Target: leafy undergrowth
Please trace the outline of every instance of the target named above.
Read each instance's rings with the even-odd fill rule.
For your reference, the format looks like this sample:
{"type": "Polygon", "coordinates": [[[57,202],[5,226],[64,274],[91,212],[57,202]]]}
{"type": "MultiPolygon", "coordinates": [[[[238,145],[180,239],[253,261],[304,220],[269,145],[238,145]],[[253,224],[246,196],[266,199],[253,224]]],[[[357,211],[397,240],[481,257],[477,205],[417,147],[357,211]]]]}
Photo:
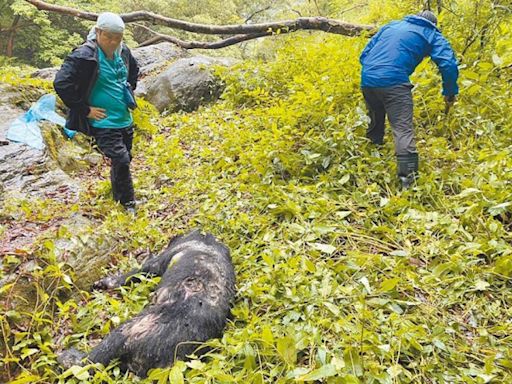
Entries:
{"type": "MultiPolygon", "coordinates": [[[[205,356],[152,371],[147,382],[232,383],[309,382],[346,383],[500,383],[512,381],[511,303],[510,282],[512,271],[512,144],[510,116],[512,112],[510,62],[503,41],[510,43],[510,24],[502,23],[490,51],[465,62],[460,74],[461,97],[449,115],[444,115],[436,69],[426,62],[415,75],[415,115],[422,172],[415,188],[401,193],[395,179],[395,164],[391,134],[383,148],[376,149],[363,137],[367,120],[359,88],[357,57],[366,40],[319,36],[289,39],[272,63],[247,63],[223,74],[228,86],[220,103],[191,114],[175,114],[162,119],[145,103],[136,117],[139,126],[133,168],[140,209],[135,220],[124,214],[111,200],[106,166],[101,179],[91,174],[78,207],[102,223],[94,231],[116,240],[118,247],[111,252],[113,271],[128,268],[148,252],[161,250],[171,236],[198,227],[213,233],[230,247],[237,272],[237,295],[232,318],[222,339],[211,341],[212,351],[205,356]]],[[[83,292],[76,289],[73,274],[55,260],[53,243],[62,235],[56,232],[54,239],[42,239],[34,254],[41,261],[34,270],[25,272],[37,289],[39,300],[31,314],[12,310],[2,315],[1,323],[5,354],[0,363],[6,377],[15,383],[58,382],[140,382],[134,375],[120,373],[117,366],[74,368],[62,373],[56,362],[56,353],[71,344],[86,351],[112,328],[144,307],[154,279],[112,294],[83,292]]],[[[50,220],[67,210],[56,203],[24,208],[25,219],[50,220]]],[[[16,265],[24,255],[10,255],[3,264],[16,265]]]]}

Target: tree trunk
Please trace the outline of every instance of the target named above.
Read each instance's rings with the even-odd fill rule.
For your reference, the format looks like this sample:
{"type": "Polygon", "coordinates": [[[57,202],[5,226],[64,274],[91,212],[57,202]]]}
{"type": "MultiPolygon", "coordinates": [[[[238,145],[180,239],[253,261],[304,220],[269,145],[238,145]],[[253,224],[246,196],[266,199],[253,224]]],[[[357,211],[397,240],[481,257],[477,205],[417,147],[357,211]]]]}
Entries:
{"type": "Polygon", "coordinates": [[[14,46],[15,36],[17,31],[17,27],[20,20],[20,15],[16,15],[14,20],[13,21],[7,41],[6,51],[6,55],[7,57],[11,57],[13,56],[14,46]]]}

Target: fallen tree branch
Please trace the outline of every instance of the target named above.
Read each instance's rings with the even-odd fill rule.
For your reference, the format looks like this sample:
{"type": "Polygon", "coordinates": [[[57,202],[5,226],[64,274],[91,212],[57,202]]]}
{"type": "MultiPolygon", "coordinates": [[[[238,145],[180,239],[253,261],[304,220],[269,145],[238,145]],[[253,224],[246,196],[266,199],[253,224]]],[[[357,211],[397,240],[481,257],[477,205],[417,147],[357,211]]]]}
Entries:
{"type": "MultiPolygon", "coordinates": [[[[318,30],[330,33],[339,34],[349,36],[356,36],[366,32],[375,32],[375,27],[370,25],[361,25],[348,23],[333,19],[322,17],[301,17],[297,19],[274,22],[253,24],[227,25],[219,26],[203,24],[189,23],[181,20],[169,18],[161,15],[145,11],[137,11],[120,15],[124,21],[128,23],[142,21],[149,21],[157,25],[162,25],[170,28],[203,34],[233,35],[254,36],[252,38],[270,35],[273,33],[287,33],[299,30],[318,30]]],[[[83,11],[78,9],[51,4],[45,2],[40,0],[25,0],[40,10],[54,12],[93,21],[97,19],[97,13],[83,11]]],[[[229,39],[240,39],[240,36],[234,36],[229,39]]],[[[245,38],[239,41],[244,41],[248,39],[245,38]]]]}
{"type": "Polygon", "coordinates": [[[268,32],[231,36],[231,37],[213,42],[191,41],[185,41],[169,35],[159,33],[141,24],[137,24],[137,26],[151,32],[155,36],[138,45],[138,47],[143,47],[159,43],[163,41],[167,41],[185,49],[218,49],[261,37],[269,36],[273,34],[272,32],[268,32]]]}

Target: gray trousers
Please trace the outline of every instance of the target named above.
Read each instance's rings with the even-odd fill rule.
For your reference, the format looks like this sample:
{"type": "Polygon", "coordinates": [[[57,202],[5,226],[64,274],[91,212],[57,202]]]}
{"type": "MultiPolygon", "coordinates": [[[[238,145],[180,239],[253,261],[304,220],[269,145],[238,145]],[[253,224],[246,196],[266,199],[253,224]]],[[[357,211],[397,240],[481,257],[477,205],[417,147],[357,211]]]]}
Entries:
{"type": "Polygon", "coordinates": [[[374,144],[382,144],[384,137],[385,119],[386,113],[391,126],[394,139],[396,155],[407,155],[412,153],[416,153],[416,147],[414,130],[413,125],[413,103],[411,90],[413,86],[408,83],[390,87],[376,88],[362,88],[362,92],[368,109],[368,113],[371,120],[367,132],[367,136],[374,144]]]}

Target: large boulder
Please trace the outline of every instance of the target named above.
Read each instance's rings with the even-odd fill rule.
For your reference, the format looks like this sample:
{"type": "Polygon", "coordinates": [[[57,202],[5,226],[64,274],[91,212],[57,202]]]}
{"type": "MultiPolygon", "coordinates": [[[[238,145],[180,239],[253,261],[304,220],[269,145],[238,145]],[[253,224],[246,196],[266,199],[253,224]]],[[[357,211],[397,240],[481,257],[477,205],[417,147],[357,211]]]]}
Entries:
{"type": "Polygon", "coordinates": [[[174,61],[178,59],[188,57],[189,55],[188,51],[181,48],[168,42],[158,43],[160,44],[151,45],[146,47],[136,48],[131,51],[137,61],[140,69],[138,83],[137,87],[135,91],[136,96],[145,97],[147,93],[148,85],[152,83],[155,77],[166,69],[174,61]]]}
{"type": "MultiPolygon", "coordinates": [[[[149,84],[154,76],[166,69],[172,62],[178,59],[190,56],[188,51],[168,42],[161,43],[139,48],[133,48],[131,51],[139,66],[139,79],[138,86],[135,92],[137,96],[145,96],[148,82],[149,84]]],[[[31,77],[38,78],[45,80],[53,81],[57,72],[60,67],[47,68],[39,69],[31,74],[31,77]]]]}
{"type": "Polygon", "coordinates": [[[140,69],[140,76],[143,77],[157,70],[162,66],[171,61],[190,56],[187,51],[179,47],[168,42],[163,42],[158,44],[132,49],[132,54],[137,61],[140,69]]]}
{"type": "Polygon", "coordinates": [[[214,75],[213,66],[230,66],[236,63],[235,59],[223,58],[214,58],[202,56],[195,56],[197,57],[186,58],[178,60],[170,66],[167,70],[156,77],[148,89],[146,99],[150,102],[161,112],[166,110],[170,112],[184,111],[189,112],[196,110],[199,106],[217,100],[224,89],[224,85],[220,79],[214,75]]]}

